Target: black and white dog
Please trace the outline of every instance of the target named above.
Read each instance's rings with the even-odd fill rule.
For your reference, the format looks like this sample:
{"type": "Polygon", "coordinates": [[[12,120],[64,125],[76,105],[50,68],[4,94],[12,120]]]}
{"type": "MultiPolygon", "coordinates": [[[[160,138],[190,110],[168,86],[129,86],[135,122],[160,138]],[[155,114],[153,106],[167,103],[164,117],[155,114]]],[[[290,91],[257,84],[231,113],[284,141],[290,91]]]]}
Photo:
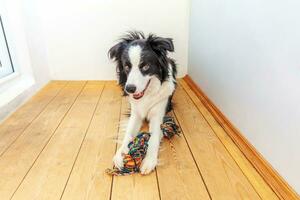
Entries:
{"type": "Polygon", "coordinates": [[[117,151],[113,159],[115,166],[119,168],[123,168],[123,154],[128,152],[128,144],[139,131],[143,122],[145,119],[149,121],[149,130],[151,135],[146,156],[143,161],[141,168],[141,174],[149,174],[155,167],[158,161],[158,154],[162,133],[160,128],[165,114],[172,109],[171,104],[172,97],[176,84],[176,65],[173,59],[169,58],[166,54],[174,51],[172,39],[159,37],[151,34],[147,38],[142,32],[129,32],[125,37],[121,38],[120,42],[114,46],[109,51],[109,57],[117,62],[117,73],[120,86],[124,89],[124,94],[130,96],[128,97],[131,107],[131,111],[129,121],[121,147],[117,151]]]}

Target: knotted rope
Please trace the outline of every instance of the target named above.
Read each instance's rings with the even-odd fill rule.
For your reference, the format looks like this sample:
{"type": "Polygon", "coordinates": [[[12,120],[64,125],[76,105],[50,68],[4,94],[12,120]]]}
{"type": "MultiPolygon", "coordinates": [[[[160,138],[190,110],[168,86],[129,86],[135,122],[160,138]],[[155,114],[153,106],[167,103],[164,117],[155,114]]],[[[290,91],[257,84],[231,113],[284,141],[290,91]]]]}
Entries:
{"type": "MultiPolygon", "coordinates": [[[[123,175],[127,175],[140,172],[140,167],[145,156],[147,152],[148,144],[148,142],[150,138],[150,133],[148,132],[140,132],[128,145],[129,150],[128,154],[125,154],[123,160],[124,166],[120,171],[118,168],[114,167],[111,169],[109,168],[105,170],[106,173],[110,175],[114,175],[118,176],[123,175]]],[[[163,120],[163,124],[161,124],[161,129],[164,136],[166,138],[170,140],[174,135],[178,135],[180,134],[180,130],[178,126],[175,122],[173,118],[169,116],[165,116],[163,120]]]]}

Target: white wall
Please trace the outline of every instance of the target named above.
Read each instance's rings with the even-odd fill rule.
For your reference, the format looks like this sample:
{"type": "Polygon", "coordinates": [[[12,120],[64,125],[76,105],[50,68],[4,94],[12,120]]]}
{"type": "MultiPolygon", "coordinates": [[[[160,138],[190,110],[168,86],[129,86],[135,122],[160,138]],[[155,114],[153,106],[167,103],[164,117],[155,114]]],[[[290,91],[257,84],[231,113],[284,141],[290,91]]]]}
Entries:
{"type": "Polygon", "coordinates": [[[40,0],[29,0],[23,1],[21,0],[22,4],[22,14],[24,23],[24,27],[26,38],[29,54],[31,61],[31,65],[37,84],[42,85],[46,84],[51,79],[50,75],[50,71],[48,63],[47,50],[45,40],[45,36],[40,15],[40,11],[37,6],[40,0]]]}
{"type": "MultiPolygon", "coordinates": [[[[179,75],[185,75],[187,70],[188,21],[189,1],[185,0],[180,0],[176,1],[170,0],[133,0],[129,1],[119,0],[112,0],[108,1],[102,0],[48,0],[44,1],[37,1],[35,6],[38,14],[43,31],[47,55],[47,61],[49,66],[52,79],[115,79],[115,65],[107,58],[107,52],[111,46],[115,43],[119,36],[123,35],[126,31],[134,29],[143,31],[146,33],[152,32],[161,36],[174,38],[175,46],[175,52],[174,56],[177,60],[179,65],[179,75]]],[[[36,33],[31,35],[32,38],[41,34],[36,33]]]]}
{"type": "Polygon", "coordinates": [[[299,143],[300,139],[300,22],[300,1],[294,0],[272,0],[263,1],[259,0],[245,1],[235,0],[229,1],[213,0],[192,0],[191,9],[190,35],[189,46],[189,66],[188,73],[201,87],[213,101],[263,155],[296,190],[300,193],[300,147],[299,143]]]}

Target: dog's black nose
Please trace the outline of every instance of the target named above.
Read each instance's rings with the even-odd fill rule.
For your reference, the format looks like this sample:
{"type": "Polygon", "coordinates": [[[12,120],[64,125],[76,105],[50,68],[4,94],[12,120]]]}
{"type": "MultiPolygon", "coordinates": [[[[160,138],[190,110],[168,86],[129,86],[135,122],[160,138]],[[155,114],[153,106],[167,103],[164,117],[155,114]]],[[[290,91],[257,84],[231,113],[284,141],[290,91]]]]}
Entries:
{"type": "Polygon", "coordinates": [[[128,84],[128,86],[127,84],[125,88],[126,92],[130,93],[134,93],[136,90],[136,86],[132,84],[128,84]]]}

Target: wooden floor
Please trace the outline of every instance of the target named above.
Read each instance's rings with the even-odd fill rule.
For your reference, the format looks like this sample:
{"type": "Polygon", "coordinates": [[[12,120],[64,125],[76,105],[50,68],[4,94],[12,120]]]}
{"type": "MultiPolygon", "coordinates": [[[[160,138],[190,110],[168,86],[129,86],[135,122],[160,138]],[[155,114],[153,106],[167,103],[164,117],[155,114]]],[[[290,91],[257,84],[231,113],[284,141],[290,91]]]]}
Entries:
{"type": "Polygon", "coordinates": [[[128,108],[128,104],[115,82],[79,81],[75,82],[59,81],[54,81],[50,83],[36,95],[0,125],[0,199],[23,199],[27,200],[38,199],[69,199],[73,200],[80,199],[164,199],[168,200],[199,199],[223,199],[227,200],[240,199],[265,199],[270,200],[278,198],[275,194],[234,144],[230,138],[184,81],[180,80],[174,97],[175,107],[171,114],[175,117],[183,132],[182,137],[174,137],[171,142],[164,140],[161,145],[159,160],[160,164],[152,174],[146,176],[136,175],[120,177],[112,177],[105,174],[105,169],[112,166],[112,159],[117,147],[116,138],[121,136],[123,129],[120,122],[126,121],[128,108]]]}

